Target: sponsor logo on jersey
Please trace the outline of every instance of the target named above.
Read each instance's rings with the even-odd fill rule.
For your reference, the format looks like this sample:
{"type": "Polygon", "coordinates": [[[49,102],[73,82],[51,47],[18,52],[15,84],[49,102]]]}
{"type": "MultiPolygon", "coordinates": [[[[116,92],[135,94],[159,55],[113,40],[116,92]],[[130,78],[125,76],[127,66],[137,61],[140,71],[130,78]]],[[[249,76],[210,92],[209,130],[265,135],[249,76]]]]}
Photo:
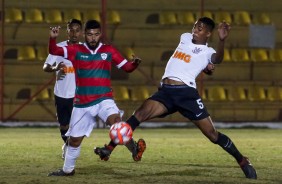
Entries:
{"type": "Polygon", "coordinates": [[[106,61],[107,55],[106,53],[102,53],[101,56],[101,57],[104,61],[105,59],[106,61]]]}
{"type": "Polygon", "coordinates": [[[195,54],[197,54],[201,52],[202,50],[202,49],[195,47],[195,49],[191,51],[195,54]]]}
{"type": "Polygon", "coordinates": [[[173,54],[173,58],[179,59],[187,63],[189,63],[191,59],[191,55],[178,51],[175,51],[174,56],[173,54]]]}
{"type": "Polygon", "coordinates": [[[64,73],[74,73],[75,72],[74,67],[64,67],[64,73]]]}
{"type": "Polygon", "coordinates": [[[89,57],[88,55],[81,55],[81,58],[86,59],[90,58],[89,57]]]}

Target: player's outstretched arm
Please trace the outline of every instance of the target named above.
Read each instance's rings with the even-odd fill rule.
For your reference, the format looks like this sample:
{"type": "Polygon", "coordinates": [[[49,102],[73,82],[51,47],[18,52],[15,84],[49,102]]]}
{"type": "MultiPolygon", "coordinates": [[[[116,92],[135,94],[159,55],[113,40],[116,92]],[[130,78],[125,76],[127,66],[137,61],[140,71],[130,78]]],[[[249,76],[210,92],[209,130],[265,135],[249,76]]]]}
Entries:
{"type": "Polygon", "coordinates": [[[49,43],[49,53],[53,55],[64,56],[64,52],[62,48],[57,46],[56,43],[56,39],[59,35],[60,26],[56,27],[50,27],[50,33],[49,31],[50,36],[49,43]]]}
{"type": "Polygon", "coordinates": [[[228,37],[230,29],[231,29],[230,25],[224,21],[220,23],[217,30],[218,30],[218,34],[219,40],[217,48],[216,53],[212,55],[212,63],[217,64],[221,63],[223,59],[224,53],[224,49],[225,39],[228,37]]]}

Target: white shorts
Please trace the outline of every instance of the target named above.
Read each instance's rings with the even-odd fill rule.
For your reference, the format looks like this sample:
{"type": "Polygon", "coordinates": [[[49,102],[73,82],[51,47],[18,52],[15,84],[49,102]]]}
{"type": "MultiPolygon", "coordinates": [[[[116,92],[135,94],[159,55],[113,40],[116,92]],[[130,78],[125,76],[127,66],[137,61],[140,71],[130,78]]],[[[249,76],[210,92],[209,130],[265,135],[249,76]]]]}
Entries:
{"type": "Polygon", "coordinates": [[[81,108],[73,107],[73,109],[70,121],[69,128],[66,134],[65,133],[66,136],[79,137],[85,136],[89,137],[93,129],[96,125],[96,121],[95,117],[98,116],[104,123],[110,115],[115,114],[120,114],[120,111],[115,103],[113,99],[107,99],[95,105],[89,107],[83,108],[81,108]]]}

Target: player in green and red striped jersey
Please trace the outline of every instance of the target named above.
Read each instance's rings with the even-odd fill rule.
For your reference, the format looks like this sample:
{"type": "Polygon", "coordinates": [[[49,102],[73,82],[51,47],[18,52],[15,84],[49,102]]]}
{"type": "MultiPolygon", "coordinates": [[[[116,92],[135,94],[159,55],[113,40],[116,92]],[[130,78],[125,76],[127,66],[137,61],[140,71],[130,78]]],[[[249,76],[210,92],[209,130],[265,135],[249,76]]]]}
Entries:
{"type": "MultiPolygon", "coordinates": [[[[75,163],[80,153],[81,144],[84,137],[89,137],[96,123],[95,118],[94,117],[98,116],[105,122],[110,125],[115,123],[121,121],[121,114],[113,99],[113,95],[111,87],[111,69],[112,61],[118,68],[130,73],[135,70],[141,61],[138,57],[133,57],[132,61],[126,60],[113,46],[104,44],[101,41],[102,34],[100,24],[95,20],[90,20],[85,23],[85,44],[70,45],[63,47],[58,47],[56,44],[56,39],[59,34],[60,27],[54,27],[50,28],[49,52],[53,55],[63,56],[65,58],[71,61],[75,69],[76,79],[76,89],[74,101],[74,106],[70,122],[69,130],[66,134],[69,138],[64,164],[63,168],[49,174],[48,176],[69,176],[75,174],[75,163]]],[[[136,151],[132,150],[132,154],[137,154],[136,151]]],[[[137,142],[134,149],[138,147],[137,142]]]]}

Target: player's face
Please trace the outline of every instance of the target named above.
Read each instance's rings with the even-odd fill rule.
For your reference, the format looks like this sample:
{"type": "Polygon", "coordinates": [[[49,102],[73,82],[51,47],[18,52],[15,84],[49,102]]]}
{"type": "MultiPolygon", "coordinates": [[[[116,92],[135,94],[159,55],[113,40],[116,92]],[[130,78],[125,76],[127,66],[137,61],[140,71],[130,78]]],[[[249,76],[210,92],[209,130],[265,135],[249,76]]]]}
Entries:
{"type": "Polygon", "coordinates": [[[75,44],[79,42],[79,39],[82,33],[82,30],[80,25],[78,24],[74,24],[76,23],[69,25],[69,28],[67,29],[67,33],[69,41],[71,44],[75,44]]]}
{"type": "Polygon", "coordinates": [[[211,35],[211,32],[210,32],[205,24],[201,22],[197,21],[194,25],[193,29],[192,30],[192,37],[193,35],[192,42],[195,44],[200,44],[205,45],[208,39],[211,35]]]}
{"type": "Polygon", "coordinates": [[[85,36],[85,40],[87,45],[90,49],[95,50],[99,43],[101,39],[102,34],[100,29],[88,29],[87,31],[86,29],[85,36]]]}

